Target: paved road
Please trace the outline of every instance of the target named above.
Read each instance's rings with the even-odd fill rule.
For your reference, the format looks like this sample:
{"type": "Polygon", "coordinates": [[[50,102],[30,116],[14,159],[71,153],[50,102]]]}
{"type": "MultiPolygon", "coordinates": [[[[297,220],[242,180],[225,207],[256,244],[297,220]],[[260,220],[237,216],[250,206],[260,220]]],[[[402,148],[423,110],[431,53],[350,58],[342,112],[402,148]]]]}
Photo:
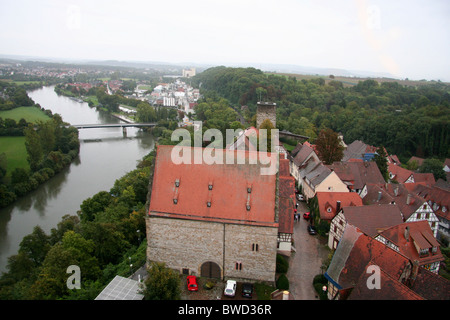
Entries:
{"type": "MultiPolygon", "coordinates": [[[[301,217],[299,221],[294,223],[294,244],[296,252],[292,254],[289,260],[290,265],[287,275],[290,285],[290,291],[296,300],[317,300],[319,299],[313,287],[312,283],[314,276],[321,273],[321,269],[322,261],[326,259],[328,254],[328,247],[325,247],[325,241],[320,242],[318,235],[309,235],[306,228],[309,222],[301,217]]],[[[298,211],[302,216],[304,212],[308,211],[307,205],[303,202],[299,202],[298,211]]]]}

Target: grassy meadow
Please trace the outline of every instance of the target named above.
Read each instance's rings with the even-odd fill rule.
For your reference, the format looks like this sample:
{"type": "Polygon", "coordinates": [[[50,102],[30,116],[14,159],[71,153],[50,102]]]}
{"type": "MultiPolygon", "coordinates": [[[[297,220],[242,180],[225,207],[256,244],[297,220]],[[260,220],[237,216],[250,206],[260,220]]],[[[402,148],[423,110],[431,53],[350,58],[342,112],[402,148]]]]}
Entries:
{"type": "Polygon", "coordinates": [[[12,119],[16,121],[17,122],[22,118],[29,122],[46,121],[50,119],[43,111],[36,107],[19,107],[11,110],[1,111],[0,112],[0,118],[7,119],[12,119]]]}
{"type": "Polygon", "coordinates": [[[7,159],[7,174],[9,174],[16,168],[22,168],[29,169],[29,165],[27,159],[27,153],[25,145],[25,137],[23,136],[12,137],[8,136],[0,136],[0,154],[5,152],[7,159]]]}
{"type": "MultiPolygon", "coordinates": [[[[0,136],[0,154],[5,152],[7,159],[7,174],[9,174],[16,168],[22,168],[29,169],[29,165],[27,159],[27,154],[25,144],[25,136],[0,136]]],[[[7,119],[12,119],[18,122],[22,118],[29,122],[46,121],[50,119],[43,111],[36,107],[20,107],[10,110],[0,111],[0,118],[7,119]]]]}

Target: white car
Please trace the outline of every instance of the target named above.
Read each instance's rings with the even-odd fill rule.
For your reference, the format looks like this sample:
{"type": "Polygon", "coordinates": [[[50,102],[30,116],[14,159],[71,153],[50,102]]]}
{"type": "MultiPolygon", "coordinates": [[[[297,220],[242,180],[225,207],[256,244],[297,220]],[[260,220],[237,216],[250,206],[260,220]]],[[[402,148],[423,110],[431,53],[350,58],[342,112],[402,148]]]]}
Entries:
{"type": "Polygon", "coordinates": [[[236,281],[232,280],[228,280],[225,287],[224,294],[225,295],[229,297],[234,297],[236,292],[236,281]]]}
{"type": "Polygon", "coordinates": [[[297,200],[302,201],[304,201],[304,196],[300,194],[297,194],[297,200]]]}

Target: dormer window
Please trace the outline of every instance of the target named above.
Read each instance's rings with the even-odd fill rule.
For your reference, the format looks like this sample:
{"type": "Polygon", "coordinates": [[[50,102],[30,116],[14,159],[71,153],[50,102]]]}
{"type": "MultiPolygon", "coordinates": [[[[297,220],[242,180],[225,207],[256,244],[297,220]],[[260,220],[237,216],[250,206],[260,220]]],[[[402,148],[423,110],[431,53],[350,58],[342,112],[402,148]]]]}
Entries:
{"type": "Polygon", "coordinates": [[[251,207],[249,203],[247,203],[246,208],[247,211],[250,211],[251,207]]]}
{"type": "Polygon", "coordinates": [[[330,207],[328,207],[327,210],[328,213],[331,213],[332,212],[332,208],[330,207]]]}
{"type": "Polygon", "coordinates": [[[180,185],[180,179],[176,179],[175,182],[175,187],[179,187],[180,185]]]}
{"type": "Polygon", "coordinates": [[[176,198],[174,198],[173,201],[174,204],[177,204],[178,203],[178,199],[176,198]]]}
{"type": "Polygon", "coordinates": [[[211,181],[208,186],[208,190],[212,190],[213,189],[213,185],[211,181]]]}
{"type": "Polygon", "coordinates": [[[211,207],[211,201],[207,201],[206,205],[207,203],[207,207],[211,207]]]}
{"type": "Polygon", "coordinates": [[[247,193],[251,193],[252,191],[252,187],[253,186],[249,185],[247,187],[247,193]]]}

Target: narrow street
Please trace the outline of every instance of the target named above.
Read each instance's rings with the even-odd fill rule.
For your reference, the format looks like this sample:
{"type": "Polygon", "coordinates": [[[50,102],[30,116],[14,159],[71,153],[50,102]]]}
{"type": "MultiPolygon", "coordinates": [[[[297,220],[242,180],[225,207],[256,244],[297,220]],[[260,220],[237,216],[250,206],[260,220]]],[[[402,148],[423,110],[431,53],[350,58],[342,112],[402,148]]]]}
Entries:
{"type": "Polygon", "coordinates": [[[294,244],[296,252],[293,252],[289,260],[289,269],[287,275],[290,285],[290,291],[296,300],[317,300],[319,299],[313,287],[313,279],[316,275],[321,273],[321,268],[322,262],[326,259],[329,252],[324,240],[320,241],[319,235],[310,235],[307,230],[308,221],[303,218],[303,213],[309,211],[305,202],[299,202],[298,211],[301,216],[299,221],[294,222],[294,244]]]}

